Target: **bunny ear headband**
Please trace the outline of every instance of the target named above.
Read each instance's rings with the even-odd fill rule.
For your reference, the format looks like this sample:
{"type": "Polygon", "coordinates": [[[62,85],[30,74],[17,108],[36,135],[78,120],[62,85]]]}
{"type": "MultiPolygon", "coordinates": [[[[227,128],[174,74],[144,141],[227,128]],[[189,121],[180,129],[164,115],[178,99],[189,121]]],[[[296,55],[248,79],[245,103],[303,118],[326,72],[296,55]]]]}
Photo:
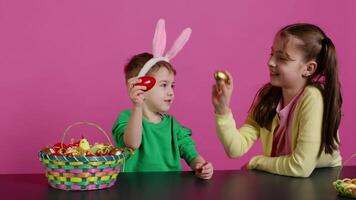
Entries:
{"type": "Polygon", "coordinates": [[[178,37],[169,51],[164,55],[163,56],[166,46],[166,38],[165,21],[161,18],[157,23],[155,32],[153,40],[152,52],[153,56],[150,60],[146,62],[140,71],[138,75],[138,77],[144,76],[156,63],[160,61],[164,61],[168,62],[178,54],[184,46],[189,39],[191,34],[192,30],[189,28],[184,29],[180,36],[178,37]]]}

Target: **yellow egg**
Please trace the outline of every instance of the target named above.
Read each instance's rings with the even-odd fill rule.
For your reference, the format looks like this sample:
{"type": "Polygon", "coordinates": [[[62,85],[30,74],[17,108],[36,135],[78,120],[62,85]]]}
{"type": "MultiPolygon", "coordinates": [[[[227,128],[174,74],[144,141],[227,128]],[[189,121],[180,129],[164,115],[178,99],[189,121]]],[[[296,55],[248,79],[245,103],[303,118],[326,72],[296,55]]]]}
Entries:
{"type": "Polygon", "coordinates": [[[79,147],[84,150],[87,151],[90,149],[90,145],[87,139],[84,138],[80,140],[79,147]]]}

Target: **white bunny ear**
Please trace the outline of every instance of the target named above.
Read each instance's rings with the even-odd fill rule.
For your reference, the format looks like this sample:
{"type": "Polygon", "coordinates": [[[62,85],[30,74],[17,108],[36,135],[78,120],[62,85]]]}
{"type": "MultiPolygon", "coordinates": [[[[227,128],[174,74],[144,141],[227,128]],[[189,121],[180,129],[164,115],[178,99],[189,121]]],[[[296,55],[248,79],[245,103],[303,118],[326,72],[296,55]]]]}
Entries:
{"type": "Polygon", "coordinates": [[[165,56],[169,60],[170,60],[176,56],[179,51],[181,51],[181,50],[189,39],[192,31],[191,28],[188,28],[184,29],[180,36],[177,38],[172,47],[167,53],[165,56]]]}
{"type": "Polygon", "coordinates": [[[166,47],[166,36],[165,23],[164,19],[160,19],[157,23],[155,33],[153,40],[152,52],[154,57],[162,57],[166,47]]]}

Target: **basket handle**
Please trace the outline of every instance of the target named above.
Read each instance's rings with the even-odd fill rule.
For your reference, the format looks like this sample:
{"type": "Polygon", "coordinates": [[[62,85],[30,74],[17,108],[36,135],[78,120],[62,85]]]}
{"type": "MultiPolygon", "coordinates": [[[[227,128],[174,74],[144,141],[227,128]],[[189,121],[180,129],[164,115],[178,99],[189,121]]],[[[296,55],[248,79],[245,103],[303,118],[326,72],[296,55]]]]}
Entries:
{"type": "Polygon", "coordinates": [[[108,140],[108,142],[112,145],[111,141],[108,135],[104,130],[105,129],[101,128],[98,124],[92,122],[88,122],[84,121],[85,122],[77,122],[70,125],[65,129],[62,139],[62,142],[61,142],[63,145],[66,136],[70,129],[76,126],[85,125],[93,126],[97,128],[97,129],[101,131],[100,132],[104,134],[108,140]]]}
{"type": "Polygon", "coordinates": [[[342,169],[352,158],[356,157],[356,153],[353,154],[343,163],[337,177],[338,180],[340,177],[340,176],[342,169]]]}
{"type": "Polygon", "coordinates": [[[344,165],[346,165],[346,163],[350,161],[352,158],[356,157],[356,153],[352,155],[344,162],[344,165]]]}

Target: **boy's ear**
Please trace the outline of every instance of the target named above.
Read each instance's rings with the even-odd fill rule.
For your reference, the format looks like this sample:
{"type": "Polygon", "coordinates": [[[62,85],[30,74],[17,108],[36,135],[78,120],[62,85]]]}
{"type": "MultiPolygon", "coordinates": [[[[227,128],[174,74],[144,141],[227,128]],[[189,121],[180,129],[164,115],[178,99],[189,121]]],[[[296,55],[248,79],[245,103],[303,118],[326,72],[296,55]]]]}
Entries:
{"type": "Polygon", "coordinates": [[[308,77],[310,76],[316,71],[317,67],[317,63],[314,61],[310,61],[306,63],[306,67],[303,73],[303,77],[308,77]]]}

